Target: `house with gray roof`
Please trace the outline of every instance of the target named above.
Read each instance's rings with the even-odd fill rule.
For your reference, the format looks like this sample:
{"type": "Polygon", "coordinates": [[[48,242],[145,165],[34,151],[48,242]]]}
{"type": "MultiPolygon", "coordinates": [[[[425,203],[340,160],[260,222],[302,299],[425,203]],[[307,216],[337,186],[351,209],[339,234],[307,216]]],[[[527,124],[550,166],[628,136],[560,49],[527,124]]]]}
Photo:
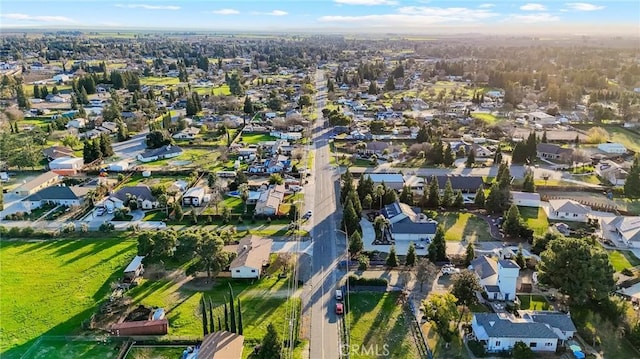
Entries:
{"type": "Polygon", "coordinates": [[[537,312],[534,313],[524,313],[519,318],[509,313],[474,313],[471,324],[474,337],[484,345],[488,352],[498,352],[512,349],[517,342],[524,342],[533,352],[555,352],[559,344],[572,337],[575,332],[575,327],[567,314],[549,312],[549,314],[537,312]]]}
{"type": "Polygon", "coordinates": [[[539,143],[536,147],[536,153],[538,158],[548,160],[563,160],[567,158],[573,153],[573,149],[569,148],[563,148],[559,146],[554,144],[544,143],[539,143]]]}
{"type": "Polygon", "coordinates": [[[171,145],[164,145],[163,147],[148,150],[137,156],[137,159],[142,162],[148,162],[176,157],[183,153],[183,150],[179,146],[171,145]]]}
{"type": "Polygon", "coordinates": [[[90,188],[86,187],[80,187],[76,186],[70,187],[57,185],[50,187],[44,188],[22,200],[32,209],[38,208],[46,204],[64,205],[69,207],[81,205],[90,188]]]}
{"type": "Polygon", "coordinates": [[[599,219],[602,237],[632,248],[640,248],[640,216],[616,216],[614,217],[602,217],[599,219]]]}
{"type": "Polygon", "coordinates": [[[418,211],[403,203],[395,202],[384,207],[381,213],[390,223],[388,230],[392,239],[396,241],[431,241],[435,235],[438,223],[433,220],[428,218],[418,210],[418,211]]]}
{"type": "Polygon", "coordinates": [[[122,188],[108,197],[104,202],[104,206],[108,209],[120,209],[126,207],[129,201],[133,200],[137,201],[138,208],[146,210],[157,208],[159,204],[157,199],[152,193],[150,187],[145,185],[139,185],[135,186],[130,186],[122,188]]]}
{"type": "Polygon", "coordinates": [[[470,263],[469,269],[475,272],[479,279],[481,285],[488,296],[489,300],[496,300],[507,301],[514,300],[516,293],[517,279],[518,279],[520,267],[512,260],[496,260],[487,256],[480,256],[470,263]]]}
{"type": "Polygon", "coordinates": [[[576,201],[568,199],[553,199],[549,201],[549,205],[547,208],[547,215],[550,220],[570,221],[579,222],[587,222],[588,216],[591,212],[591,208],[576,201]]]}

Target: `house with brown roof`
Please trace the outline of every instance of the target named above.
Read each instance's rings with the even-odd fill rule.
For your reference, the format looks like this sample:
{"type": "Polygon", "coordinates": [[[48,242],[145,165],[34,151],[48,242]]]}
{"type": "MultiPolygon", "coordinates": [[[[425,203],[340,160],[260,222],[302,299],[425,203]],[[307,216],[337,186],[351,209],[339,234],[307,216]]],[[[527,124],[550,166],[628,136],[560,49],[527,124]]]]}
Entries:
{"type": "Polygon", "coordinates": [[[285,192],[285,185],[277,185],[271,187],[265,191],[260,194],[260,197],[256,203],[255,212],[256,215],[270,216],[274,216],[278,214],[278,210],[284,198],[285,192]]]}
{"type": "Polygon", "coordinates": [[[273,240],[254,236],[251,237],[243,238],[238,245],[238,252],[236,258],[230,263],[231,278],[259,278],[264,266],[268,265],[273,240]]]}
{"type": "Polygon", "coordinates": [[[52,146],[43,150],[44,155],[48,161],[52,161],[59,158],[68,157],[75,157],[73,149],[67,147],[61,146],[52,146]]]}
{"type": "Polygon", "coordinates": [[[28,196],[33,194],[43,189],[54,185],[61,182],[63,177],[60,175],[51,171],[49,171],[38,176],[32,180],[21,185],[12,191],[16,194],[22,196],[28,196]]]}

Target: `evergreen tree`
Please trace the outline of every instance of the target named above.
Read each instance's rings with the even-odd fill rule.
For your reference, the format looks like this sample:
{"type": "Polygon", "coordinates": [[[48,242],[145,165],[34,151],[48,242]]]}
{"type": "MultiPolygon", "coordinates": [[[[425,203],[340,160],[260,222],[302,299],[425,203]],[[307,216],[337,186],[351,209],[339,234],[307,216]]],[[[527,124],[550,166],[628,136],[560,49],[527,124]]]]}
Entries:
{"type": "Polygon", "coordinates": [[[431,180],[428,187],[429,188],[427,200],[425,207],[435,209],[439,207],[441,202],[440,197],[440,193],[438,181],[436,177],[432,176],[431,180]]]}
{"type": "Polygon", "coordinates": [[[411,242],[409,246],[405,260],[405,265],[411,267],[415,266],[416,260],[416,253],[415,246],[413,242],[411,242]]]}
{"type": "Polygon", "coordinates": [[[114,152],[112,148],[110,136],[104,133],[102,133],[99,138],[100,150],[102,154],[102,156],[106,158],[110,157],[114,155],[114,152]]]}
{"type": "Polygon", "coordinates": [[[413,205],[413,193],[410,188],[409,186],[403,186],[401,193],[399,198],[400,202],[410,205],[413,205]]]}
{"type": "Polygon", "coordinates": [[[37,99],[40,99],[41,97],[40,89],[38,85],[34,85],[33,88],[33,97],[37,99]]]}
{"type": "Polygon", "coordinates": [[[395,248],[395,244],[390,247],[390,251],[386,259],[386,266],[390,268],[394,268],[398,266],[398,260],[395,248]]]}
{"type": "Polygon", "coordinates": [[[267,327],[267,332],[264,337],[259,351],[257,357],[259,359],[280,359],[281,357],[282,345],[277,332],[273,323],[269,323],[267,327]]]}
{"type": "Polygon", "coordinates": [[[341,203],[345,203],[346,200],[349,193],[354,190],[353,180],[353,176],[349,170],[348,167],[347,169],[343,175],[342,176],[341,175],[343,184],[341,188],[340,195],[340,199],[341,203]]]}
{"type": "Polygon", "coordinates": [[[467,168],[471,168],[474,166],[475,162],[475,150],[472,148],[469,152],[467,159],[465,164],[467,168]]]}
{"type": "Polygon", "coordinates": [[[374,192],[374,183],[370,176],[366,175],[365,176],[361,178],[358,184],[357,189],[358,197],[359,197],[362,202],[366,196],[369,195],[373,198],[374,192]]]}
{"type": "Polygon", "coordinates": [[[524,177],[523,188],[523,192],[527,192],[532,193],[536,192],[535,186],[535,182],[533,172],[529,170],[527,170],[524,177]]]}
{"type": "Polygon", "coordinates": [[[348,199],[343,212],[343,220],[340,228],[344,228],[349,235],[356,231],[360,231],[359,223],[359,219],[355,211],[353,203],[348,199]]]}
{"type": "Polygon", "coordinates": [[[427,256],[431,262],[439,262],[447,260],[446,253],[446,249],[445,234],[444,229],[442,225],[438,225],[437,230],[434,237],[432,241],[428,247],[428,252],[427,256]]]}
{"type": "Polygon", "coordinates": [[[233,291],[230,283],[228,283],[229,287],[229,291],[230,299],[229,303],[230,307],[230,331],[233,333],[237,333],[236,321],[235,310],[235,303],[233,291]]]}
{"type": "Polygon", "coordinates": [[[528,156],[527,149],[527,145],[523,142],[518,142],[513,149],[512,158],[513,163],[516,164],[523,164],[527,162],[528,156]]]}
{"type": "Polygon", "coordinates": [[[26,96],[25,97],[24,89],[22,85],[17,85],[16,88],[16,92],[17,102],[20,109],[29,109],[30,107],[30,103],[26,96]]]}
{"type": "Polygon", "coordinates": [[[224,305],[223,309],[224,311],[225,329],[226,331],[230,331],[229,320],[228,310],[227,306],[226,297],[224,299],[224,305]]]}
{"type": "Polygon", "coordinates": [[[379,94],[378,93],[378,88],[375,81],[371,81],[368,90],[368,94],[373,95],[379,94]]]}
{"type": "Polygon", "coordinates": [[[186,108],[186,115],[189,116],[193,116],[197,114],[197,108],[193,98],[189,97],[188,99],[187,97],[186,108]]]}
{"type": "Polygon", "coordinates": [[[508,205],[509,193],[509,189],[501,189],[498,184],[494,182],[491,187],[488,195],[485,202],[485,209],[492,213],[502,213],[506,209],[508,205]]]}
{"type": "Polygon", "coordinates": [[[454,193],[450,179],[448,178],[446,183],[441,202],[442,207],[450,207],[453,205],[454,197],[455,193],[454,193]]]}
{"type": "Polygon", "coordinates": [[[241,303],[239,298],[237,299],[238,309],[238,329],[237,334],[242,335],[243,335],[243,323],[241,307],[241,303]]]}
{"type": "Polygon", "coordinates": [[[205,337],[209,332],[207,316],[207,312],[206,305],[204,300],[204,296],[202,296],[201,299],[201,311],[203,334],[205,337]]]}
{"type": "Polygon", "coordinates": [[[522,269],[526,268],[526,262],[524,257],[522,244],[521,243],[518,247],[518,251],[516,255],[516,259],[515,260],[518,265],[522,269]]]}
{"type": "Polygon", "coordinates": [[[384,91],[394,91],[395,89],[395,85],[393,76],[389,76],[386,81],[384,87],[384,91]]]}
{"type": "Polygon", "coordinates": [[[430,138],[429,134],[425,125],[422,125],[418,131],[416,139],[417,143],[426,143],[430,142],[430,138]]]}
{"type": "Polygon", "coordinates": [[[447,143],[447,144],[444,150],[444,155],[443,164],[447,167],[451,167],[454,163],[455,157],[452,149],[450,143],[447,143]]]}
{"type": "MultiPolygon", "coordinates": [[[[213,314],[214,310],[213,302],[212,301],[210,297],[209,299],[209,317],[210,333],[214,333],[216,331],[215,328],[215,323],[213,314]]],[[[221,327],[220,330],[222,330],[221,327]]]]}
{"type": "Polygon", "coordinates": [[[496,152],[494,156],[494,157],[493,165],[502,163],[503,159],[502,153],[499,148],[496,152]]]}
{"type": "Polygon", "coordinates": [[[362,211],[362,206],[359,198],[355,190],[351,190],[347,195],[347,199],[350,199],[352,202],[355,210],[358,217],[361,217],[362,211]]]}
{"type": "Polygon", "coordinates": [[[527,155],[527,160],[531,163],[535,160],[537,152],[536,150],[537,144],[537,136],[536,138],[535,132],[531,132],[528,138],[526,143],[527,155]]]}
{"type": "Polygon", "coordinates": [[[543,133],[543,135],[541,139],[541,143],[548,143],[547,135],[547,131],[545,130],[543,133]]]}
{"type": "Polygon", "coordinates": [[[636,155],[628,173],[624,186],[624,193],[626,197],[633,198],[640,198],[640,156],[636,155]]]}
{"type": "Polygon", "coordinates": [[[253,104],[251,100],[248,96],[245,96],[245,98],[243,108],[243,112],[248,115],[249,115],[253,114],[254,110],[254,108],[253,104]]]}
{"type": "Polygon", "coordinates": [[[511,237],[515,238],[519,236],[522,226],[522,219],[517,206],[514,204],[512,204],[507,211],[503,225],[503,229],[505,233],[511,237]]]}
{"type": "Polygon", "coordinates": [[[474,199],[474,203],[476,206],[483,207],[485,206],[485,200],[486,202],[485,196],[484,189],[482,185],[481,185],[476,192],[475,198],[474,199]]]}
{"type": "Polygon", "coordinates": [[[456,193],[452,206],[455,208],[462,208],[464,205],[464,198],[461,190],[457,190],[456,193]]]}
{"type": "Polygon", "coordinates": [[[354,231],[350,236],[349,241],[349,250],[351,257],[354,257],[363,250],[364,246],[362,238],[359,232],[358,231],[354,231]]]}
{"type": "Polygon", "coordinates": [[[465,267],[468,267],[470,264],[475,258],[475,253],[474,246],[473,242],[469,241],[466,248],[465,253],[465,267]]]}

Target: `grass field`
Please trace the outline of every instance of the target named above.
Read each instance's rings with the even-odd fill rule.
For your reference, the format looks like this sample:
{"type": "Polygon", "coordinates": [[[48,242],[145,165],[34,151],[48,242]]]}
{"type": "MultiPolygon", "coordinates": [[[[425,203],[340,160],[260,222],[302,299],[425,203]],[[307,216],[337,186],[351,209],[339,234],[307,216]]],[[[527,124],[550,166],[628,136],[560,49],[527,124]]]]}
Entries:
{"type": "Polygon", "coordinates": [[[472,112],[471,117],[483,120],[485,122],[489,125],[493,125],[497,122],[501,120],[501,119],[490,113],[473,113],[472,112]]]}
{"type": "Polygon", "coordinates": [[[246,145],[257,144],[261,142],[270,141],[274,141],[277,139],[276,138],[267,134],[242,134],[239,140],[241,142],[245,144],[246,145]]]}
{"type": "Polygon", "coordinates": [[[209,150],[202,148],[186,148],[179,156],[172,158],[149,162],[141,165],[145,167],[155,168],[160,167],[166,167],[170,168],[174,167],[200,169],[204,168],[209,169],[213,168],[217,165],[216,161],[219,155],[219,152],[209,150]]]}
{"type": "Polygon", "coordinates": [[[0,321],[2,328],[0,335],[0,356],[4,359],[19,358],[38,336],[44,335],[66,335],[79,330],[81,323],[90,317],[98,303],[102,301],[110,289],[111,282],[119,276],[129,260],[136,254],[136,242],[120,239],[85,240],[61,240],[42,242],[32,242],[4,241],[0,242],[0,261],[2,268],[0,275],[0,321]]]}
{"type": "Polygon", "coordinates": [[[172,359],[181,358],[183,352],[187,345],[183,346],[151,347],[132,347],[125,359],[172,359]]]}
{"type": "MultiPolygon", "coordinates": [[[[399,294],[395,293],[366,293],[353,293],[349,295],[349,308],[346,319],[349,326],[350,342],[351,346],[361,345],[365,348],[378,348],[380,354],[386,344],[389,353],[388,358],[418,358],[418,350],[408,326],[409,319],[403,309],[402,305],[398,303],[399,294]]],[[[352,351],[349,358],[376,358],[375,355],[352,351]]]]}
{"type": "Polygon", "coordinates": [[[176,77],[141,77],[140,80],[140,84],[143,85],[167,85],[165,86],[175,85],[180,83],[179,79],[176,77]]]}
{"type": "Polygon", "coordinates": [[[549,304],[544,296],[538,295],[517,295],[521,303],[520,308],[524,310],[549,310],[549,304]]]}
{"type": "Polygon", "coordinates": [[[535,235],[542,235],[547,232],[549,225],[546,214],[542,208],[518,207],[519,211],[522,217],[529,227],[533,230],[535,235]]]}
{"type": "Polygon", "coordinates": [[[56,359],[79,358],[99,358],[104,359],[117,358],[118,351],[115,343],[103,343],[96,341],[68,341],[63,338],[57,338],[45,338],[39,342],[27,353],[20,359],[56,359]]]}
{"type": "Polygon", "coordinates": [[[640,260],[634,254],[629,251],[611,250],[613,251],[608,251],[608,255],[611,263],[614,268],[617,272],[620,272],[626,268],[634,267],[640,265],[640,260]]]}
{"type": "Polygon", "coordinates": [[[453,359],[465,359],[470,357],[464,345],[460,336],[454,336],[448,348],[445,342],[440,336],[430,322],[426,322],[422,327],[429,346],[433,352],[434,358],[453,359]]]}
{"type": "Polygon", "coordinates": [[[447,212],[435,218],[444,226],[445,232],[445,239],[448,241],[459,241],[463,239],[470,241],[486,241],[491,240],[491,237],[488,224],[483,220],[470,213],[447,212]]]}
{"type": "Polygon", "coordinates": [[[222,85],[217,87],[198,87],[194,88],[194,91],[203,96],[205,95],[222,96],[227,96],[231,95],[229,87],[226,83],[222,85]]]}
{"type": "Polygon", "coordinates": [[[182,284],[165,280],[153,281],[145,281],[139,286],[128,292],[135,303],[140,303],[145,305],[160,306],[167,310],[167,318],[170,323],[169,335],[176,336],[202,336],[202,328],[199,304],[202,295],[211,299],[218,314],[223,315],[222,306],[228,293],[229,284],[232,286],[235,296],[241,300],[245,341],[245,349],[242,357],[247,358],[254,346],[260,342],[265,334],[268,323],[273,323],[279,332],[283,329],[291,303],[300,306],[300,299],[287,299],[287,279],[279,279],[276,275],[256,282],[225,279],[217,279],[212,288],[203,292],[188,289],[182,284]]]}
{"type": "Polygon", "coordinates": [[[618,126],[605,126],[605,129],[609,132],[611,141],[614,142],[623,144],[626,148],[632,150],[636,152],[640,151],[640,135],[618,126]]]}

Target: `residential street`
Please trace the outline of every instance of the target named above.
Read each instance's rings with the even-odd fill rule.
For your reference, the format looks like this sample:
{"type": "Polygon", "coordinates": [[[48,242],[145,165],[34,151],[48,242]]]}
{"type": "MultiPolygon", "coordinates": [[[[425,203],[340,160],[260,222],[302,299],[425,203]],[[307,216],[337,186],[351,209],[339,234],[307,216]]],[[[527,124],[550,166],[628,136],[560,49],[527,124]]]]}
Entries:
{"type": "Polygon", "coordinates": [[[338,333],[338,325],[339,319],[334,311],[334,304],[333,293],[341,276],[336,269],[338,258],[345,249],[345,242],[343,236],[337,236],[336,225],[340,219],[340,214],[338,210],[336,192],[338,173],[329,163],[330,152],[328,142],[329,136],[327,131],[323,129],[323,117],[321,112],[326,100],[325,80],[323,71],[317,70],[316,77],[318,120],[313,129],[313,138],[315,157],[315,165],[309,182],[306,201],[307,208],[313,208],[313,215],[311,219],[311,236],[313,240],[312,276],[305,286],[302,297],[303,317],[310,319],[310,358],[339,358],[340,339],[338,333]],[[340,241],[339,247],[336,241],[340,241]]]}

